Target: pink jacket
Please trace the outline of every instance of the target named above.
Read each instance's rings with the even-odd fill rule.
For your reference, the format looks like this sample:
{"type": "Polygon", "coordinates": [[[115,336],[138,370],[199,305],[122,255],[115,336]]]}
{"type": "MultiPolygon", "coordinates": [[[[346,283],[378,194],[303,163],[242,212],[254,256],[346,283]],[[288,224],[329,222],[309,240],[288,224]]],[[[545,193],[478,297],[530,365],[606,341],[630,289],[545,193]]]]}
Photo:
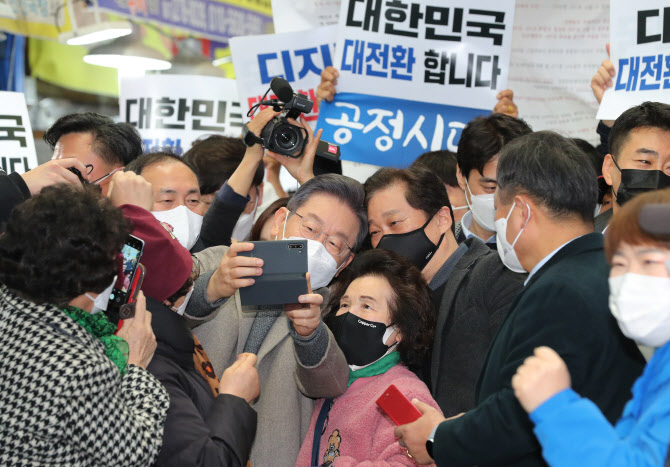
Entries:
{"type": "MultiPolygon", "coordinates": [[[[321,439],[319,453],[319,466],[330,459],[336,467],[351,466],[379,467],[404,466],[416,466],[415,462],[407,456],[406,450],[399,445],[394,435],[395,423],[377,406],[376,401],[392,383],[410,400],[416,398],[438,409],[437,403],[433,400],[427,387],[419,378],[401,363],[391,368],[385,373],[377,376],[357,379],[344,394],[336,399],[330,411],[321,439]]],[[[315,424],[324,401],[322,398],[315,404],[306,438],[303,442],[295,467],[310,467],[315,424]]]]}

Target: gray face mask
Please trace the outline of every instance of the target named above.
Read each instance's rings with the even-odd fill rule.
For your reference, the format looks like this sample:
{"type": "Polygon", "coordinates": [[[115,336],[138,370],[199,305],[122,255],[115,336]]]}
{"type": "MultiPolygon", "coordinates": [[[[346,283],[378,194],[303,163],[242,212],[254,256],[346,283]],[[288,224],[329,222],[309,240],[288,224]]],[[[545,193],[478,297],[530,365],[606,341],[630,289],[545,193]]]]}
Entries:
{"type": "Polygon", "coordinates": [[[87,293],[85,294],[87,298],[91,299],[93,302],[93,308],[90,314],[96,314],[102,311],[106,311],[108,306],[109,298],[116,282],[117,277],[115,274],[114,278],[109,286],[95,297],[93,297],[87,293]]]}

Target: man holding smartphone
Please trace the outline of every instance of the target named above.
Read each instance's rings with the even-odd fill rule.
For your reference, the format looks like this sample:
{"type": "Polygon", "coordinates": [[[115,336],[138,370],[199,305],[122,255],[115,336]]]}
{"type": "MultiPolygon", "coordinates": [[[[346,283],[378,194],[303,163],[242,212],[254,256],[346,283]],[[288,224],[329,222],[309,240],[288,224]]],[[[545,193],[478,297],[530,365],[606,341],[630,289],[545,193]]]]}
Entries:
{"type": "MultiPolygon", "coordinates": [[[[301,186],[287,206],[276,211],[271,235],[276,240],[300,238],[308,240],[308,293],[296,298],[296,304],[274,307],[241,307],[238,289],[252,285],[255,278],[263,273],[263,261],[258,258],[243,256],[238,253],[254,250],[253,243],[236,243],[228,247],[214,247],[197,254],[203,273],[210,272],[206,289],[195,289],[185,314],[195,327],[194,332],[208,352],[217,374],[231,364],[239,353],[250,352],[258,356],[257,367],[263,391],[254,406],[258,414],[258,430],[251,456],[251,465],[294,465],[307,429],[313,406],[313,399],[339,396],[347,388],[349,367],[332,334],[321,320],[321,306],[328,294],[326,285],[350,263],[367,233],[363,185],[348,177],[330,174],[313,178],[301,186]]],[[[263,151],[260,145],[254,145],[247,151],[261,160],[263,151]]]]}

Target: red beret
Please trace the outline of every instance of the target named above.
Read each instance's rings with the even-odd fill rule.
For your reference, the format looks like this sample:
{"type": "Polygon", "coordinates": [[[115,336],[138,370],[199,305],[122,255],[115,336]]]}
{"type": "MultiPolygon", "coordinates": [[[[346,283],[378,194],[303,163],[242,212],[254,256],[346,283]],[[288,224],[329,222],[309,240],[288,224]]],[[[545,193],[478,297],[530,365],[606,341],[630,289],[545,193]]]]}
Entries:
{"type": "Polygon", "coordinates": [[[131,221],[133,226],[132,234],[145,242],[143,253],[140,262],[146,267],[146,274],[141,289],[145,295],[162,302],[179,290],[186,282],[192,272],[193,260],[189,251],[181,245],[177,239],[163,227],[163,225],[148,211],[135,205],[124,205],[120,207],[125,217],[131,221]]]}

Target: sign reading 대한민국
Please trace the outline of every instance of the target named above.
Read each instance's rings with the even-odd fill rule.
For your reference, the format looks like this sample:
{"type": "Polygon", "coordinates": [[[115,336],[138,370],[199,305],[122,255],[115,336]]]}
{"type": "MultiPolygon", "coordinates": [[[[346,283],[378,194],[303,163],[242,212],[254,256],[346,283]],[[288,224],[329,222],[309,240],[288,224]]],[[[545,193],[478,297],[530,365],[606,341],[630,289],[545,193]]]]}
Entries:
{"type": "MultiPolygon", "coordinates": [[[[305,95],[316,103],[316,89],[321,81],[320,74],[324,68],[332,65],[333,49],[335,40],[336,26],[328,26],[301,32],[232,38],[230,42],[231,52],[237,80],[240,100],[245,118],[248,110],[259,102],[269,88],[271,79],[277,76],[284,78],[290,83],[294,91],[305,95]]],[[[316,104],[314,110],[304,117],[309,121],[317,121],[316,104]]],[[[266,99],[276,99],[275,95],[270,92],[266,99]]]]}
{"type": "Polygon", "coordinates": [[[33,169],[38,165],[32,131],[24,94],[15,92],[0,92],[0,137],[0,167],[7,173],[17,172],[22,173],[33,169]]]}
{"type": "Polygon", "coordinates": [[[606,90],[597,115],[598,120],[614,120],[629,108],[647,101],[670,103],[670,6],[666,0],[641,0],[634,2],[627,0],[611,0],[610,13],[610,44],[611,60],[616,70],[616,75],[613,79],[614,86],[606,90]]]}
{"type": "Polygon", "coordinates": [[[205,135],[218,134],[235,137],[240,135],[243,122],[235,80],[214,77],[181,75],[149,75],[142,77],[123,78],[121,82],[120,95],[120,120],[135,125],[143,140],[144,150],[148,151],[161,147],[172,147],[179,155],[188,150],[196,139],[205,135]]]}
{"type": "Polygon", "coordinates": [[[335,64],[340,73],[334,103],[322,105],[318,127],[324,128],[323,138],[342,145],[342,159],[378,165],[405,166],[426,150],[455,149],[462,127],[476,116],[490,113],[496,102],[496,94],[506,88],[514,11],[514,0],[478,0],[450,2],[448,6],[439,0],[343,0],[338,29],[335,64]],[[356,108],[359,116],[359,125],[354,125],[356,108]],[[350,139],[348,130],[357,130],[350,139]],[[354,97],[355,93],[367,97],[354,97]]]}

